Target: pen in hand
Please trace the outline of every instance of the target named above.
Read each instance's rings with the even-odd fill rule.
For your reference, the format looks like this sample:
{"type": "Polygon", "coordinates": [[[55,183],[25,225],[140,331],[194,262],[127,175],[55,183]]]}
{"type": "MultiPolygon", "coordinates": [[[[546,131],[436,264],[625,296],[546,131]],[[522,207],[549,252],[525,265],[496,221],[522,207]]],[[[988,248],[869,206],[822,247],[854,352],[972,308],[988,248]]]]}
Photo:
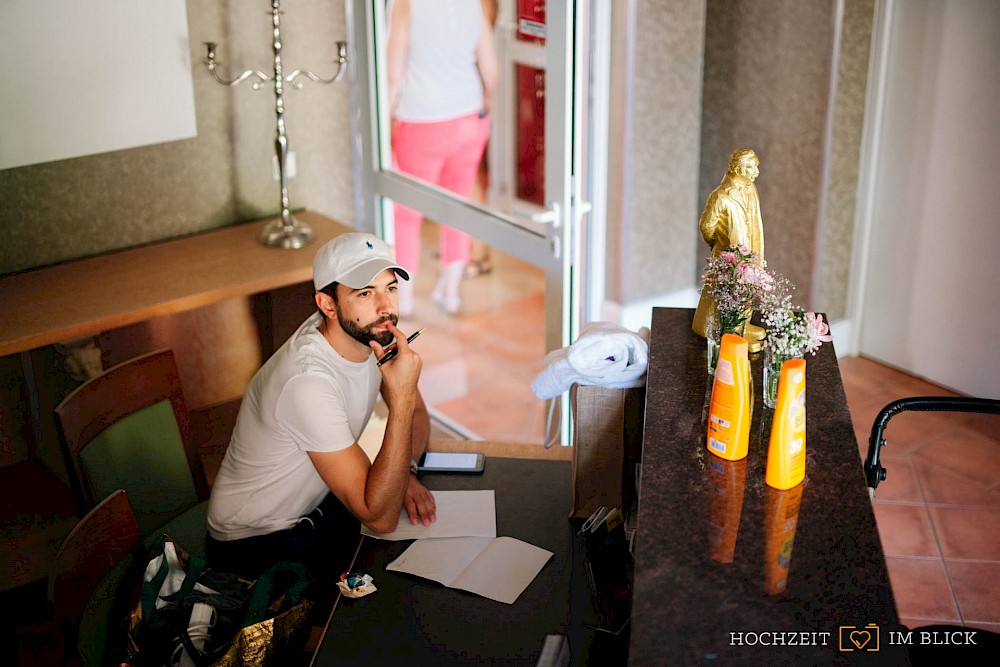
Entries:
{"type": "MultiPolygon", "coordinates": [[[[378,367],[396,357],[398,353],[397,348],[394,343],[385,353],[382,358],[377,361],[377,365],[378,367]]],[[[420,334],[424,329],[423,327],[412,334],[407,339],[407,343],[412,343],[420,334]]]]}

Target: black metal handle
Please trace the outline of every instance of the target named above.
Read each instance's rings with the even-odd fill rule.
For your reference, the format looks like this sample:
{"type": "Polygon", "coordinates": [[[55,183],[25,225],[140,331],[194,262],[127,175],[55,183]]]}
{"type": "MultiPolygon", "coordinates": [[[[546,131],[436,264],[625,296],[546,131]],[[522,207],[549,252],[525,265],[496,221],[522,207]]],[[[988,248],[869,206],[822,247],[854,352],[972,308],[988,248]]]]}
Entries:
{"type": "Polygon", "coordinates": [[[872,491],[886,478],[886,470],[879,462],[880,449],[887,443],[882,436],[891,418],[904,411],[934,411],[967,412],[994,414],[1000,414],[1000,400],[969,397],[954,397],[924,396],[898,399],[886,405],[878,414],[873,424],[869,440],[868,451],[864,466],[867,482],[872,491]]]}

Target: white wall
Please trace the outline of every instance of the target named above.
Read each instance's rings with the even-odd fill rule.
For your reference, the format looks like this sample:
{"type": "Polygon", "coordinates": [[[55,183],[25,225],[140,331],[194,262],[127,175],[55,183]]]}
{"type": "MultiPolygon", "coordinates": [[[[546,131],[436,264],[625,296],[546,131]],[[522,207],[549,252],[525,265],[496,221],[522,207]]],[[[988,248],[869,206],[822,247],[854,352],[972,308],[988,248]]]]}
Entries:
{"type": "Polygon", "coordinates": [[[160,0],[150,3],[127,0],[45,0],[4,0],[0,5],[0,60],[5,68],[0,80],[0,170],[193,137],[197,135],[185,4],[184,0],[160,0]]]}
{"type": "Polygon", "coordinates": [[[883,29],[875,41],[887,39],[883,52],[881,114],[869,129],[872,162],[867,166],[870,202],[863,222],[869,228],[867,277],[860,291],[859,352],[960,392],[987,397],[1000,397],[1000,358],[994,341],[1000,324],[1000,133],[1000,4],[992,0],[909,0],[882,3],[883,29]]]}

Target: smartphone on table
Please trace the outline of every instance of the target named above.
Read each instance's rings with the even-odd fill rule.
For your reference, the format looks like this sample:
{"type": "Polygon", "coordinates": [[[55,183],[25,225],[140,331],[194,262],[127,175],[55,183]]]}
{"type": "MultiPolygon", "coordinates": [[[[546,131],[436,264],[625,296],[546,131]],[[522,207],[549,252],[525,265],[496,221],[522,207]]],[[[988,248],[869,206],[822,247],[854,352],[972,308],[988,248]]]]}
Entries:
{"type": "Polygon", "coordinates": [[[425,452],[418,462],[418,472],[444,472],[478,474],[483,472],[485,461],[484,453],[451,452],[425,452]]]}

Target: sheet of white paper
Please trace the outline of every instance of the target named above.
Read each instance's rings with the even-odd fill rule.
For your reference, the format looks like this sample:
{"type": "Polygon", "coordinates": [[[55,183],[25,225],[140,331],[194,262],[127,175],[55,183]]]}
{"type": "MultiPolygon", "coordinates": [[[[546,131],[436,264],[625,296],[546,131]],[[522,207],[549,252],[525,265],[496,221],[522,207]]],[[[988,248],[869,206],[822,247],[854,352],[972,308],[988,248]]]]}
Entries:
{"type": "Polygon", "coordinates": [[[453,588],[464,590],[511,605],[534,579],[551,556],[551,552],[511,537],[500,537],[493,539],[473,537],[458,538],[425,540],[416,541],[394,561],[387,566],[387,570],[399,571],[434,580],[453,588]]]}
{"type": "Polygon", "coordinates": [[[483,537],[457,537],[416,541],[395,560],[386,566],[387,570],[406,572],[442,583],[449,586],[462,572],[495,538],[483,537]]]}
{"type": "Polygon", "coordinates": [[[470,537],[496,537],[496,522],[495,495],[493,490],[474,490],[472,491],[432,491],[436,504],[436,521],[428,526],[411,524],[407,512],[403,508],[396,530],[390,533],[375,533],[362,525],[362,534],[386,540],[401,540],[435,538],[470,537]]]}
{"type": "Polygon", "coordinates": [[[552,556],[552,552],[514,538],[503,536],[495,539],[470,563],[452,583],[452,587],[468,591],[512,605],[533,580],[552,556]]]}

